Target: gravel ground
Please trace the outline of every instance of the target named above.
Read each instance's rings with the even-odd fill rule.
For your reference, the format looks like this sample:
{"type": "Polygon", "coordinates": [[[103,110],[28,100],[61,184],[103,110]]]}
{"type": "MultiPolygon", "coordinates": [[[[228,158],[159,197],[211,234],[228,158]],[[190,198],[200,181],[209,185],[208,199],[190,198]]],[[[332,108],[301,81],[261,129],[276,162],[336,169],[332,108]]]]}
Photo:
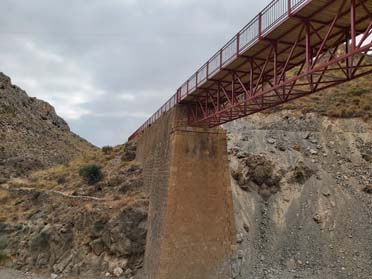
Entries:
{"type": "MultiPolygon", "coordinates": [[[[0,279],[52,279],[51,274],[38,274],[27,273],[11,269],[5,268],[0,268],[0,279]]],[[[70,279],[101,279],[114,278],[112,277],[96,276],[88,275],[84,275],[86,276],[72,277],[59,277],[57,278],[70,279]]],[[[132,279],[141,279],[142,277],[141,272],[137,272],[139,273],[132,279]]],[[[124,279],[124,277],[120,278],[118,279],[124,279]]]]}
{"type": "MultiPolygon", "coordinates": [[[[47,273],[48,274],[36,274],[28,272],[26,273],[24,272],[11,269],[4,268],[0,268],[0,279],[50,279],[52,278],[51,274],[47,273]]],[[[102,278],[108,279],[104,277],[82,276],[78,276],[80,277],[59,277],[57,278],[70,279],[104,279],[102,278]]]]}
{"type": "Polygon", "coordinates": [[[49,276],[45,276],[39,275],[41,276],[30,274],[32,273],[26,273],[9,269],[0,269],[0,279],[46,279],[51,277],[49,276]]]}

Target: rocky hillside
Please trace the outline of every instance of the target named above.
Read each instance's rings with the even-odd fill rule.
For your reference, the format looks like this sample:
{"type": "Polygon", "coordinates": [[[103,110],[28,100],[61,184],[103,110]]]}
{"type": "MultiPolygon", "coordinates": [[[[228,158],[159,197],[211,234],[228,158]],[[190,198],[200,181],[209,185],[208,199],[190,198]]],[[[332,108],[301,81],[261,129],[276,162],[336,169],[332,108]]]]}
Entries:
{"type": "Polygon", "coordinates": [[[123,278],[131,278],[142,265],[147,227],[147,215],[148,199],[143,189],[142,169],[133,162],[135,155],[135,147],[128,145],[91,152],[66,164],[33,173],[26,178],[13,178],[0,187],[0,266],[5,266],[25,271],[37,271],[58,276],[80,276],[89,274],[106,276],[113,275],[123,278]]]}
{"type": "Polygon", "coordinates": [[[73,158],[93,149],[92,145],[71,132],[65,121],[56,114],[54,108],[46,102],[34,98],[30,98],[23,90],[12,84],[10,78],[0,72],[0,184],[9,178],[27,174],[31,171],[67,162],[73,158]]]}
{"type": "MultiPolygon", "coordinates": [[[[238,250],[233,266],[234,278],[273,278],[277,279],[298,278],[371,278],[372,268],[372,121],[359,118],[334,118],[322,115],[318,112],[303,112],[299,109],[295,111],[281,110],[272,113],[259,114],[226,125],[229,135],[229,149],[231,164],[233,194],[238,234],[238,250]]],[[[367,114],[372,111],[364,109],[367,114]]]]}
{"type": "Polygon", "coordinates": [[[67,276],[112,275],[131,278],[142,265],[145,244],[148,200],[143,190],[142,169],[133,162],[135,155],[135,146],[127,145],[99,149],[71,132],[66,122],[56,114],[54,108],[46,102],[28,96],[23,90],[12,84],[10,78],[0,73],[0,267],[8,267],[19,270],[46,273],[48,277],[67,276]]]}

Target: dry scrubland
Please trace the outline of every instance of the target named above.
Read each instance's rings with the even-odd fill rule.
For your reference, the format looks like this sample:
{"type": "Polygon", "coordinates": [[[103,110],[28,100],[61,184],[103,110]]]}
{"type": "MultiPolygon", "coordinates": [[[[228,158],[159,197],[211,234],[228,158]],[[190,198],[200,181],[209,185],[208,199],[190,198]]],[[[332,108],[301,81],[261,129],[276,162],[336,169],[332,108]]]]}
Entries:
{"type": "Polygon", "coordinates": [[[367,75],[356,80],[353,80],[337,86],[296,100],[269,111],[269,113],[285,109],[290,110],[300,111],[305,113],[310,112],[318,113],[319,115],[338,118],[351,118],[360,117],[364,119],[368,119],[372,118],[372,83],[371,76],[367,75]]]}
{"type": "Polygon", "coordinates": [[[136,148],[128,144],[103,151],[90,152],[80,158],[59,166],[35,172],[24,178],[14,178],[3,184],[0,190],[0,262],[22,270],[36,270],[68,275],[77,275],[87,273],[103,274],[107,272],[125,274],[131,277],[140,266],[141,268],[145,242],[148,200],[143,190],[142,169],[132,161],[136,148]],[[89,178],[81,175],[81,170],[87,167],[97,166],[100,173],[99,178],[92,183],[89,178]]]}

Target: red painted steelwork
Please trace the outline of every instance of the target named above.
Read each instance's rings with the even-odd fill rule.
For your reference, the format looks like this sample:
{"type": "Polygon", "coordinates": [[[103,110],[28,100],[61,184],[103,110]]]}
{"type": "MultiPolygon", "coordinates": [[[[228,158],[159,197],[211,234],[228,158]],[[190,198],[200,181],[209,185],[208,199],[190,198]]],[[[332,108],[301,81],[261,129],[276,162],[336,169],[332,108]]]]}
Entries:
{"type": "Polygon", "coordinates": [[[316,0],[274,0],[177,90],[176,94],[165,104],[128,139],[131,140],[150,126],[164,113],[177,104],[188,105],[190,126],[214,127],[222,124],[281,104],[289,101],[336,85],[367,74],[372,73],[372,59],[366,59],[372,50],[372,15],[371,6],[365,4],[368,0],[329,0],[321,7],[306,16],[300,15],[302,9],[316,0]],[[288,19],[299,21],[296,27],[288,29],[278,40],[270,38],[271,32],[284,25],[288,19]],[[322,20],[321,11],[332,5],[335,11],[334,16],[327,21],[322,20]],[[256,51],[254,55],[244,56],[244,53],[252,49],[256,51]],[[256,50],[258,43],[267,42],[263,48],[256,50]],[[286,41],[286,35],[296,39],[286,41]]]}

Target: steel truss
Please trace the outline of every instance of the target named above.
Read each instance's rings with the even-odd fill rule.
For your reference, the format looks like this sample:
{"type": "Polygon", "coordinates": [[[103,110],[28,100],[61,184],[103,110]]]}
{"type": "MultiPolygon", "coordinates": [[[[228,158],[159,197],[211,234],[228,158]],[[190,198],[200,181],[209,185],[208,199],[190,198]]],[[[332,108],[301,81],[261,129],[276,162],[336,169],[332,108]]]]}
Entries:
{"type": "MultiPolygon", "coordinates": [[[[279,105],[287,102],[363,76],[372,73],[372,58],[370,54],[372,50],[372,13],[362,0],[343,0],[338,8],[338,12],[331,20],[324,22],[317,20],[317,15],[321,10],[306,18],[293,15],[298,21],[298,26],[289,31],[298,38],[293,42],[271,39],[259,38],[268,42],[265,50],[268,54],[265,60],[254,56],[249,57],[239,56],[245,58],[243,63],[234,69],[226,67],[219,69],[225,73],[221,79],[209,79],[208,86],[196,88],[202,92],[192,96],[192,100],[180,102],[188,106],[190,126],[214,127],[279,105]],[[356,20],[355,12],[357,8],[364,11],[364,16],[356,20]],[[363,29],[359,28],[359,23],[368,20],[370,21],[369,25],[363,29]],[[351,24],[347,26],[342,24],[348,15],[351,24]]],[[[331,0],[325,5],[330,5],[331,0]]]]}

